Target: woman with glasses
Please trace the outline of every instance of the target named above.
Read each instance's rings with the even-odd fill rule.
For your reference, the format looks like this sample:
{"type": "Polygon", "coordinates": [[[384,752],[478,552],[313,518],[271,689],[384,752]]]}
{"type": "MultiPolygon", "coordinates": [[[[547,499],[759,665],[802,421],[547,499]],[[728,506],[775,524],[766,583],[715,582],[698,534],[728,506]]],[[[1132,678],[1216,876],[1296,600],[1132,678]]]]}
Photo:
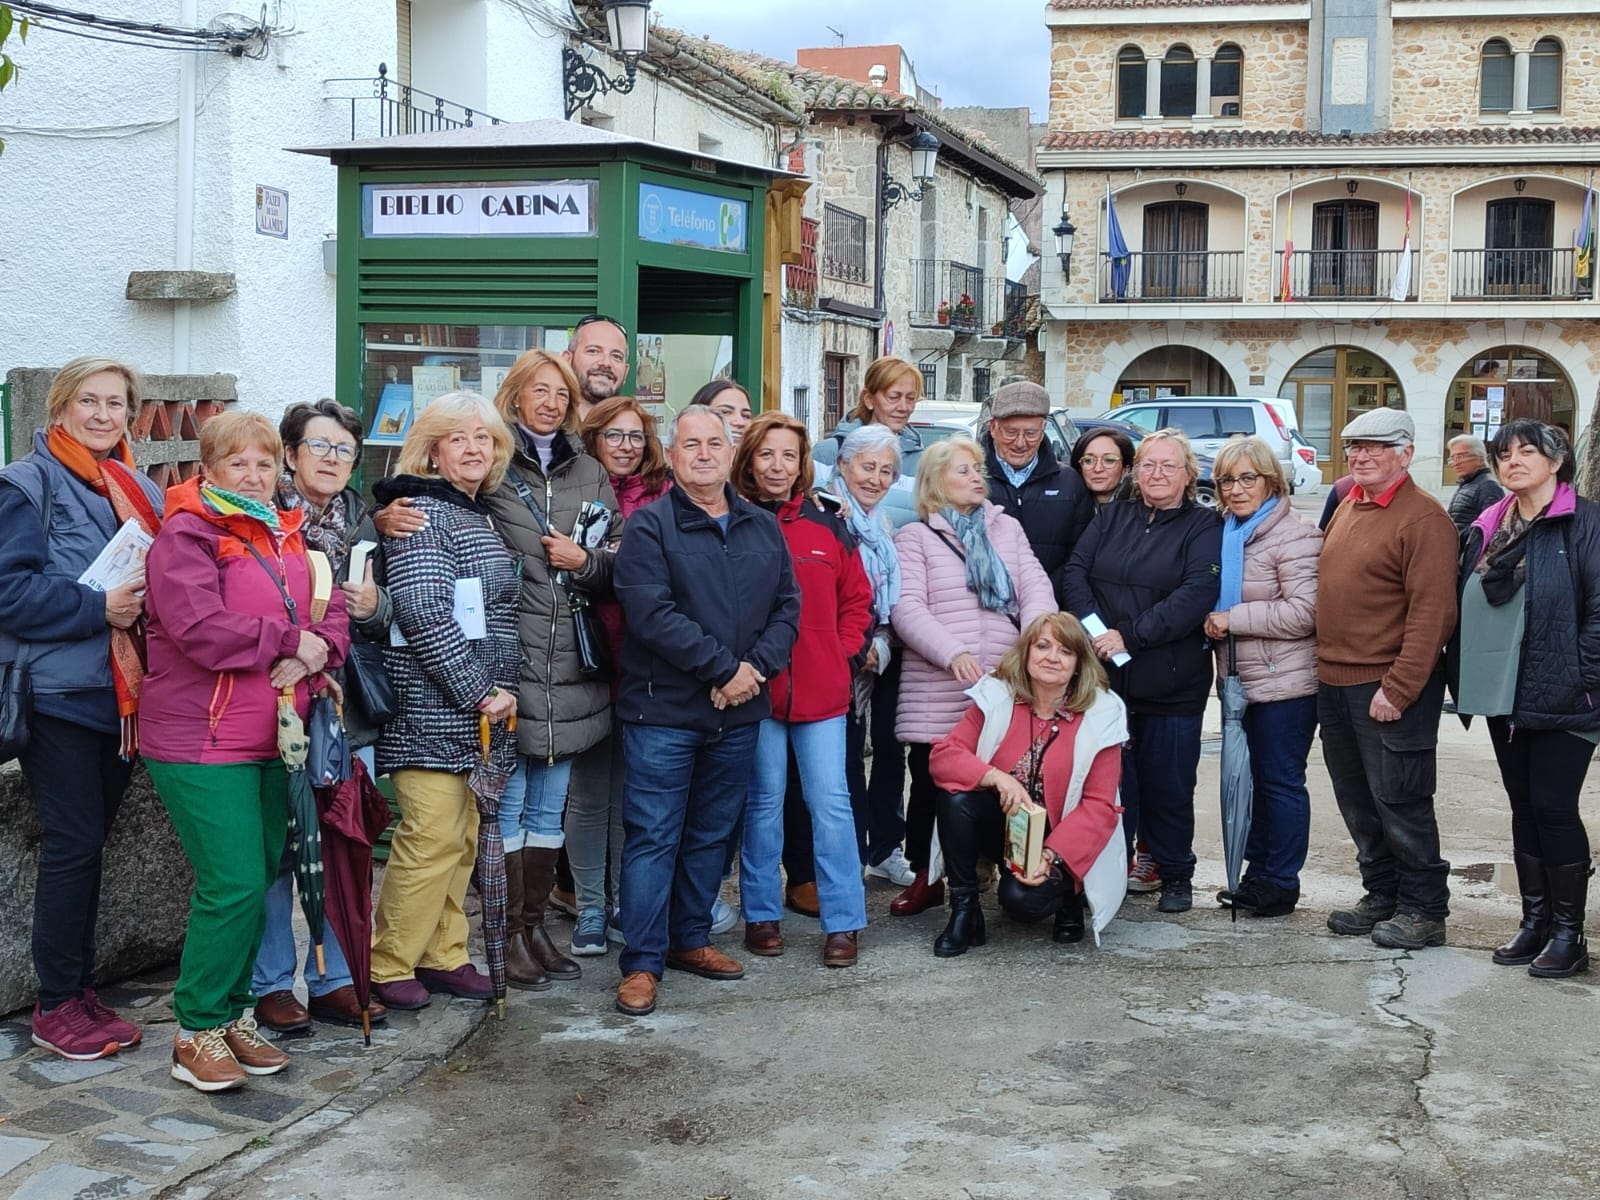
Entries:
{"type": "MultiPolygon", "coordinates": [[[[614,730],[593,747],[573,758],[565,828],[567,854],[573,875],[577,917],[571,948],[575,956],[605,955],[608,941],[621,941],[617,904],[623,842],[622,807],[625,775],[622,742],[614,730]]],[[[663,496],[672,486],[654,418],[634,397],[616,396],[595,406],[583,423],[582,438],[586,452],[604,467],[623,519],[663,496]]],[[[595,611],[603,628],[612,663],[611,694],[615,701],[625,626],[620,604],[610,595],[597,599],[595,611]]]]}
{"type": "Polygon", "coordinates": [[[1161,878],[1159,911],[1176,914],[1192,908],[1194,802],[1202,718],[1213,679],[1213,664],[1202,626],[1217,604],[1222,532],[1218,514],[1196,503],[1197,461],[1186,437],[1179,429],[1163,429],[1142,439],[1133,468],[1139,498],[1107,504],[1080,540],[1062,578],[1066,605],[1094,635],[1095,651],[1106,664],[1113,687],[1128,705],[1131,738],[1124,751],[1123,791],[1124,833],[1131,850],[1135,834],[1148,846],[1161,878]]]}
{"type": "Polygon", "coordinates": [[[1205,634],[1213,640],[1219,675],[1237,669],[1247,700],[1243,721],[1254,788],[1254,808],[1245,853],[1247,865],[1238,889],[1218,892],[1219,902],[1260,918],[1292,914],[1299,898],[1299,877],[1308,849],[1310,806],[1305,765],[1315,731],[1317,690],[1315,612],[1321,534],[1291,510],[1287,482],[1273,450],[1258,437],[1234,437],[1224,444],[1213,463],[1213,479],[1226,513],[1223,529],[1219,603],[1205,621],[1205,634]]]}
{"type": "Polygon", "coordinates": [[[1135,454],[1133,441],[1121,430],[1090,430],[1079,437],[1070,454],[1071,464],[1079,473],[1096,507],[1114,500],[1128,499],[1132,491],[1132,470],[1135,454]]]}
{"type": "MultiPolygon", "coordinates": [[[[285,468],[278,481],[275,506],[281,511],[302,513],[301,535],[307,547],[325,554],[342,589],[353,632],[370,641],[385,642],[392,611],[387,593],[374,582],[370,560],[361,582],[348,582],[345,568],[350,550],[367,515],[367,504],[349,482],[362,450],[362,427],[359,415],[326,397],[314,403],[291,404],[280,421],[285,468]]],[[[258,998],[255,1013],[259,1025],[282,1034],[309,1031],[313,1020],[359,1028],[362,1014],[345,956],[330,924],[324,938],[324,972],[318,972],[313,949],[308,942],[304,965],[309,1005],[301,1005],[293,990],[299,958],[293,926],[294,854],[287,844],[275,879],[267,894],[264,932],[253,972],[252,989],[258,998]]],[[[354,727],[354,709],[346,707],[346,719],[353,747],[376,744],[379,730],[354,727]]],[[[384,1006],[373,998],[370,1017],[374,1023],[386,1019],[384,1006]]]]}

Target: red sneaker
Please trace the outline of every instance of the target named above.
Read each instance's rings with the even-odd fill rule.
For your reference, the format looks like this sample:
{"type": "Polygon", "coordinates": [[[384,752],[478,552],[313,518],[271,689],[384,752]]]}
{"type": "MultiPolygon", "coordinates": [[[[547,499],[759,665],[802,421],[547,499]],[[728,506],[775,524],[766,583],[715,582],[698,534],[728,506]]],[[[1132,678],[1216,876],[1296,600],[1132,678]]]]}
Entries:
{"type": "Polygon", "coordinates": [[[1127,890],[1136,893],[1147,893],[1160,890],[1162,882],[1158,866],[1148,852],[1139,847],[1129,868],[1127,890]]]}
{"type": "Polygon", "coordinates": [[[32,1019],[32,1043],[64,1058],[75,1061],[92,1061],[113,1055],[120,1049],[120,1043],[90,1016],[81,999],[75,997],[63,1002],[47,1013],[42,1011],[37,1004],[32,1019]]]}
{"type": "Polygon", "coordinates": [[[142,1040],[142,1032],[138,1025],[119,1017],[117,1013],[101,1001],[94,990],[85,988],[81,997],[84,1007],[94,1021],[119,1043],[121,1050],[137,1046],[142,1040]]]}

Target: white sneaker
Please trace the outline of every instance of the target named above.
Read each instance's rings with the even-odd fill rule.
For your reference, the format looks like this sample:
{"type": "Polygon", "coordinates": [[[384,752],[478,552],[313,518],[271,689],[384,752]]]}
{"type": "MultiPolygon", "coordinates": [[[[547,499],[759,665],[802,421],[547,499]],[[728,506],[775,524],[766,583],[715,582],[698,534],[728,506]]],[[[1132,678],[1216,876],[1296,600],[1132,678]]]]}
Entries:
{"type": "Polygon", "coordinates": [[[726,932],[733,928],[739,921],[739,915],[738,911],[719,897],[714,903],[711,915],[712,916],[711,935],[718,935],[726,932]]]}
{"type": "Polygon", "coordinates": [[[899,847],[895,847],[881,863],[867,866],[864,873],[868,877],[884,879],[899,887],[909,887],[917,875],[899,847]]]}

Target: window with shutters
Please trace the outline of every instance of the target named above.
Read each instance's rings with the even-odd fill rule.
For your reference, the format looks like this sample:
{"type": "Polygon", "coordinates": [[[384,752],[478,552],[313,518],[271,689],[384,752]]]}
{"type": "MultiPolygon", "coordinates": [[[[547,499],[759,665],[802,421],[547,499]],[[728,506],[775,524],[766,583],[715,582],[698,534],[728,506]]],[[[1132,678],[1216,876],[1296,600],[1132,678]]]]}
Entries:
{"type": "Polygon", "coordinates": [[[1117,88],[1117,118],[1122,119],[1139,118],[1145,114],[1147,79],[1147,66],[1145,53],[1137,46],[1127,45],[1119,51],[1116,70],[1117,88]]]}
{"type": "Polygon", "coordinates": [[[1161,116],[1184,118],[1192,117],[1195,113],[1197,82],[1197,66],[1194,54],[1187,46],[1179,45],[1170,47],[1163,59],[1160,83],[1161,116]]]}
{"type": "Polygon", "coordinates": [[[1511,111],[1513,104],[1514,80],[1514,59],[1509,45],[1504,39],[1495,38],[1485,43],[1480,54],[1480,113],[1505,113],[1511,111]]]}
{"type": "Polygon", "coordinates": [[[1528,82],[1528,108],[1534,112],[1559,112],[1561,108],[1561,97],[1563,54],[1561,43],[1555,38],[1547,37],[1539,40],[1534,47],[1529,61],[1528,82]]]}

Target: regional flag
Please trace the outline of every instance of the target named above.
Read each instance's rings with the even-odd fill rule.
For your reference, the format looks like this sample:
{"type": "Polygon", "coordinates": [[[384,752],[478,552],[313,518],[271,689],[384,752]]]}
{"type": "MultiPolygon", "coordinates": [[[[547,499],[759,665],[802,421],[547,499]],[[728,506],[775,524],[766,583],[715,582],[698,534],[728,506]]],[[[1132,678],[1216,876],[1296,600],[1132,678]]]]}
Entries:
{"type": "Polygon", "coordinates": [[[1581,223],[1575,238],[1576,249],[1575,268],[1576,279],[1589,281],[1592,273],[1595,235],[1594,224],[1595,193],[1592,177],[1584,199],[1581,223]]]}

